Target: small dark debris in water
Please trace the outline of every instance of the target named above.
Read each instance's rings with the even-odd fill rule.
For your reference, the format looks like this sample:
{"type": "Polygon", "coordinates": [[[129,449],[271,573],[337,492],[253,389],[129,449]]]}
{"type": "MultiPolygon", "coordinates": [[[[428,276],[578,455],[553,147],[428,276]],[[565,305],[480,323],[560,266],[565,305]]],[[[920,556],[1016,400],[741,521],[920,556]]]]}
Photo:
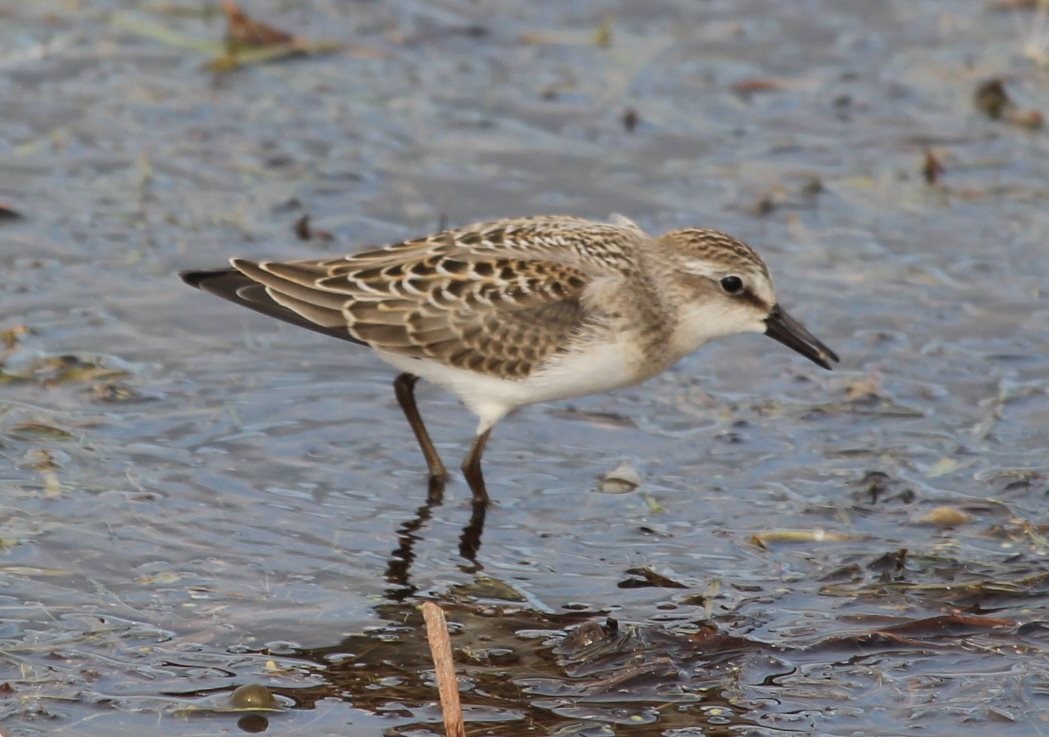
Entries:
{"type": "Polygon", "coordinates": [[[808,198],[813,198],[825,191],[824,185],[820,177],[816,176],[811,176],[806,181],[801,188],[801,194],[808,198]]]}
{"type": "Polygon", "coordinates": [[[674,537],[674,536],[665,525],[656,525],[650,523],[639,525],[637,529],[642,534],[668,538],[674,537]]]}
{"type": "Polygon", "coordinates": [[[633,577],[622,580],[616,586],[622,589],[631,589],[655,587],[661,588],[682,589],[688,588],[686,585],[657,572],[648,567],[634,567],[624,572],[633,577]]]}
{"type": "Polygon", "coordinates": [[[250,17],[239,8],[234,0],[223,0],[221,7],[227,19],[227,27],[224,39],[228,52],[234,54],[243,50],[275,45],[293,43],[294,39],[293,35],[250,17]]]}
{"type": "Polygon", "coordinates": [[[765,216],[771,214],[776,208],[776,203],[772,193],[766,193],[759,198],[752,208],[752,212],[758,216],[765,216]]]}
{"type": "MultiPolygon", "coordinates": [[[[240,9],[234,0],[222,0],[221,8],[226,17],[227,27],[224,36],[225,54],[213,59],[208,65],[209,69],[216,72],[230,71],[246,63],[263,63],[296,56],[329,53],[345,49],[343,44],[307,39],[268,25],[249,16],[240,9]]],[[[365,49],[369,56],[374,53],[365,49]]]]}
{"type": "Polygon", "coordinates": [[[269,688],[260,684],[244,684],[235,689],[231,694],[229,700],[232,707],[239,709],[263,709],[268,710],[281,708],[269,688]]]}
{"type": "Polygon", "coordinates": [[[291,166],[294,162],[294,158],[289,155],[281,153],[274,153],[265,157],[263,164],[265,167],[274,169],[291,166]]]}
{"type": "Polygon", "coordinates": [[[3,203],[0,203],[0,221],[22,219],[23,215],[12,207],[3,203]]]}
{"type": "Polygon", "coordinates": [[[749,99],[758,93],[779,91],[783,89],[785,85],[782,81],[770,78],[749,78],[737,82],[732,85],[732,90],[739,96],[745,99],[749,99]]]}
{"type": "Polygon", "coordinates": [[[973,99],[975,107],[993,120],[1003,120],[1017,126],[1033,130],[1042,128],[1044,124],[1044,116],[1037,110],[1020,110],[1009,96],[1001,79],[996,78],[981,83],[974,92],[973,99]]]}
{"type": "Polygon", "coordinates": [[[835,118],[840,121],[847,122],[851,120],[854,109],[854,101],[851,95],[847,94],[843,94],[834,98],[832,104],[835,118]]]}
{"type": "Polygon", "coordinates": [[[819,577],[819,581],[827,583],[840,583],[844,582],[857,583],[864,580],[864,576],[862,567],[855,563],[850,564],[838,567],[819,577]]]}
{"type": "Polygon", "coordinates": [[[733,430],[720,432],[716,435],[716,439],[723,442],[736,445],[746,443],[746,438],[744,434],[733,430]]]}
{"type": "Polygon", "coordinates": [[[473,38],[483,38],[490,35],[490,29],[486,26],[479,24],[472,24],[445,30],[451,34],[461,35],[473,38]]]}
{"type": "Polygon", "coordinates": [[[581,410],[571,404],[563,408],[551,408],[550,414],[560,418],[577,420],[591,423],[600,426],[614,428],[636,427],[634,421],[628,416],[613,412],[587,411],[581,410]]]}
{"type": "Polygon", "coordinates": [[[277,214],[302,209],[303,205],[299,199],[295,197],[292,197],[272,207],[272,212],[277,214]]]}
{"type": "Polygon", "coordinates": [[[923,177],[927,184],[932,185],[936,184],[945,171],[944,167],[939,157],[930,149],[926,149],[921,170],[923,177]]]}
{"type": "Polygon", "coordinates": [[[294,224],[293,231],[298,238],[303,241],[319,241],[329,243],[335,240],[334,236],[330,231],[312,229],[309,214],[303,214],[294,224]]]}
{"type": "Polygon", "coordinates": [[[477,665],[490,666],[507,666],[517,664],[521,661],[521,657],[517,650],[507,647],[480,648],[473,647],[459,652],[460,660],[477,665]]]}
{"type": "Polygon", "coordinates": [[[34,449],[26,454],[23,460],[25,466],[34,470],[41,472],[54,472],[60,470],[60,465],[51,451],[44,449],[34,449]]]}
{"type": "Polygon", "coordinates": [[[1012,112],[1008,116],[1008,121],[1016,126],[1032,130],[1038,130],[1044,127],[1045,121],[1043,114],[1039,111],[1031,109],[1012,112]]]}
{"type": "Polygon", "coordinates": [[[865,400],[876,400],[880,398],[880,391],[882,380],[880,373],[873,372],[851,380],[846,386],[846,401],[851,402],[855,402],[865,400]]]}
{"type": "Polygon", "coordinates": [[[104,382],[104,383],[92,385],[88,391],[92,398],[98,401],[110,403],[127,402],[138,400],[142,398],[141,394],[133,388],[125,384],[118,382],[104,382]]]}
{"type": "Polygon", "coordinates": [[[595,31],[594,38],[594,44],[601,48],[610,48],[613,42],[613,31],[615,18],[612,16],[608,16],[602,22],[595,31]]]}
{"type": "Polygon", "coordinates": [[[591,620],[583,623],[569,631],[561,642],[552,650],[556,654],[576,653],[616,637],[620,634],[618,621],[610,617],[603,622],[591,620]]]}
{"type": "Polygon", "coordinates": [[[868,564],[867,568],[872,571],[897,574],[903,571],[908,555],[908,549],[904,548],[899,549],[885,554],[868,564]]]}
{"type": "MultiPolygon", "coordinates": [[[[1043,641],[1049,638],[1049,622],[1040,620],[1024,623],[1017,629],[1016,634],[1020,637],[1033,639],[1037,642],[1043,641]]],[[[8,693],[1,691],[0,693],[8,693]]]]}
{"type": "Polygon", "coordinates": [[[80,382],[92,382],[116,379],[127,375],[126,371],[104,367],[98,359],[84,358],[70,354],[44,357],[38,360],[19,378],[32,380],[41,385],[49,387],[80,382]]]}
{"type": "Polygon", "coordinates": [[[993,79],[982,83],[978,86],[974,94],[974,103],[977,109],[993,119],[999,119],[1012,103],[1007,94],[1003,82],[999,79],[993,79]]]}
{"type": "Polygon", "coordinates": [[[637,110],[632,107],[628,107],[623,113],[621,117],[621,122],[626,132],[633,133],[637,127],[640,121],[640,116],[637,110]]]}
{"type": "Polygon", "coordinates": [[[892,501],[896,501],[905,504],[913,503],[916,498],[915,492],[909,488],[898,488],[901,484],[882,472],[878,471],[868,471],[857,484],[859,490],[854,494],[854,498],[867,501],[873,504],[892,501]]]}
{"type": "Polygon", "coordinates": [[[19,324],[0,331],[0,344],[6,349],[13,349],[24,336],[28,335],[31,331],[29,327],[23,324],[19,324]]]}

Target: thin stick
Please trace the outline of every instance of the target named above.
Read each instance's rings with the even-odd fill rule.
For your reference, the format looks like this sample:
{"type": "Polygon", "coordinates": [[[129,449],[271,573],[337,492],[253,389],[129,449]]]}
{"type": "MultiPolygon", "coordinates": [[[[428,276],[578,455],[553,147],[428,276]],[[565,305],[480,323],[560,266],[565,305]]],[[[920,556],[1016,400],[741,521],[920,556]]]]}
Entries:
{"type": "Polygon", "coordinates": [[[450,642],[444,613],[440,606],[428,601],[422,604],[422,613],[425,621],[428,642],[434,662],[436,676],[444,723],[447,737],[466,737],[465,729],[452,657],[450,642]]]}

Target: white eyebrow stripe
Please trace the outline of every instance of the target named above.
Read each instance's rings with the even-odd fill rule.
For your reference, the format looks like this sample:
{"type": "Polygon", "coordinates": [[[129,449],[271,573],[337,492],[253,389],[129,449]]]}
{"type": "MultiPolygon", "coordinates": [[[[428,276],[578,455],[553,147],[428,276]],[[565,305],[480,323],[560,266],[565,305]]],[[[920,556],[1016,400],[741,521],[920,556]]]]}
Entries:
{"type": "MultiPolygon", "coordinates": [[[[717,279],[732,272],[727,270],[721,265],[713,264],[707,261],[697,260],[686,262],[684,268],[685,273],[708,277],[712,279],[717,279]]],[[[739,274],[742,279],[743,274],[739,274]]]]}

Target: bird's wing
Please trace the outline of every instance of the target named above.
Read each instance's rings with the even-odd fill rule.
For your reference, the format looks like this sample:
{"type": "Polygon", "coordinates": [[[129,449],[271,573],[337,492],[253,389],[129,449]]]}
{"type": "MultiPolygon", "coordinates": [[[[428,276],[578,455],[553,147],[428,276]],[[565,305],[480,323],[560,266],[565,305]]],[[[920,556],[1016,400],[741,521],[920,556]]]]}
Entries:
{"type": "Polygon", "coordinates": [[[597,279],[607,283],[620,277],[619,267],[631,256],[630,242],[639,236],[630,228],[569,218],[531,218],[478,224],[341,258],[290,262],[254,262],[237,259],[230,261],[243,276],[263,286],[273,302],[321,328],[321,332],[343,329],[352,338],[381,350],[508,378],[523,378],[550,356],[564,349],[589,326],[604,319],[584,298],[585,289],[597,279]]]}

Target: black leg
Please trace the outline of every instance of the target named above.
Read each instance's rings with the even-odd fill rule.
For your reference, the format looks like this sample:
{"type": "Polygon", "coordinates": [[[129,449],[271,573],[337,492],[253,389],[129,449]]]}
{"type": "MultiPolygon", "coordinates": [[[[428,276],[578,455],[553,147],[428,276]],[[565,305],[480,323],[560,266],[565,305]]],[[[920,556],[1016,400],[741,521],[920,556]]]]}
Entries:
{"type": "Polygon", "coordinates": [[[481,458],[491,432],[491,427],[475,437],[470,450],[462,464],[462,470],[473,494],[473,504],[487,506],[489,501],[481,467],[481,458]]]}
{"type": "Polygon", "coordinates": [[[402,373],[394,380],[394,386],[397,399],[411,427],[427,463],[431,479],[445,481],[448,477],[448,473],[430,437],[417,407],[414,396],[414,387],[418,379],[415,375],[408,373],[402,373]]]}

